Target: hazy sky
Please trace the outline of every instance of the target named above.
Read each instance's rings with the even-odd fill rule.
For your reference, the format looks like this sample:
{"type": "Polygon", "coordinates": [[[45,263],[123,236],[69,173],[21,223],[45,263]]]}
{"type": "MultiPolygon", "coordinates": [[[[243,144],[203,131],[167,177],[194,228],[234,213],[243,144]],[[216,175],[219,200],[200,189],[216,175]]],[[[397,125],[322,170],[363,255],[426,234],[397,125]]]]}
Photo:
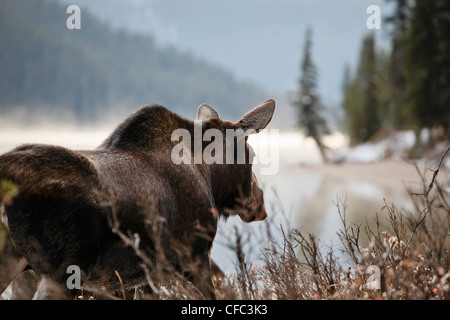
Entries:
{"type": "Polygon", "coordinates": [[[115,0],[60,0],[67,3],[79,4],[81,9],[86,8],[91,9],[104,20],[113,25],[128,28],[136,31],[153,33],[160,44],[171,44],[183,50],[230,69],[239,79],[247,79],[260,85],[270,92],[277,92],[296,89],[305,30],[309,25],[313,30],[313,59],[319,70],[319,90],[324,100],[339,102],[341,95],[342,76],[345,64],[356,65],[363,35],[369,32],[375,32],[379,46],[389,44],[387,27],[382,23],[381,30],[367,30],[366,21],[370,15],[366,11],[368,6],[374,4],[380,6],[382,19],[389,14],[392,5],[388,6],[384,0],[133,0],[129,1],[115,0]]]}

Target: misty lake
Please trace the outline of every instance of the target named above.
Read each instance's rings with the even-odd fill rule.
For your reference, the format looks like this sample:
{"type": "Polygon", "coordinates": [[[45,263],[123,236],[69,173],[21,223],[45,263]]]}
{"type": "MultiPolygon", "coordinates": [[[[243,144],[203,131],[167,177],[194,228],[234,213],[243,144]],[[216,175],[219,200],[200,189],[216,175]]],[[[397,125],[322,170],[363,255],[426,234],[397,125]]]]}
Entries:
{"type": "MultiPolygon", "coordinates": [[[[373,164],[325,165],[321,164],[320,156],[313,142],[297,133],[286,133],[280,132],[278,139],[279,165],[275,175],[257,175],[265,194],[266,209],[269,216],[269,221],[246,224],[237,217],[230,218],[226,221],[220,221],[217,235],[213,246],[212,257],[225,272],[234,272],[236,258],[233,251],[229,249],[235,239],[235,229],[241,233],[245,242],[244,246],[248,253],[249,265],[257,265],[262,262],[257,258],[260,252],[271,245],[266,226],[270,225],[271,235],[277,242],[282,240],[281,225],[284,231],[294,228],[313,233],[320,238],[324,246],[339,247],[340,243],[336,233],[341,228],[341,223],[336,205],[337,201],[346,201],[347,208],[346,212],[349,222],[364,223],[366,217],[373,217],[376,212],[381,212],[385,201],[390,204],[394,203],[397,208],[411,208],[411,203],[404,184],[416,183],[419,178],[413,166],[401,161],[387,161],[373,164]]],[[[59,145],[74,149],[93,149],[104,140],[112,129],[110,128],[82,129],[68,125],[66,126],[24,129],[4,126],[0,128],[0,153],[4,153],[23,143],[39,143],[59,145]]],[[[345,137],[337,135],[329,142],[336,148],[345,144],[345,137]]],[[[256,164],[253,171],[258,172],[256,164]]],[[[258,147],[254,146],[257,156],[258,147]]]]}

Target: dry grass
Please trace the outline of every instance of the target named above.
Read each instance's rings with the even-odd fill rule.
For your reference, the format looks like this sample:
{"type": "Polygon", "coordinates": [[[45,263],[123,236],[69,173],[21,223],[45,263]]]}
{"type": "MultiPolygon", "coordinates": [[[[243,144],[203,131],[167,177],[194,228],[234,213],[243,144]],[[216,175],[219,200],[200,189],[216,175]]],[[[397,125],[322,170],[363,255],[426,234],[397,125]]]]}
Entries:
{"type": "MultiPolygon", "coordinates": [[[[266,226],[254,234],[235,229],[230,238],[229,246],[235,254],[237,274],[233,276],[214,277],[218,299],[416,299],[429,299],[448,300],[450,296],[450,217],[449,197],[436,182],[429,194],[411,193],[415,207],[414,211],[408,212],[396,209],[394,205],[386,203],[373,222],[368,221],[362,226],[347,221],[345,200],[336,199],[336,212],[340,215],[342,226],[338,232],[341,244],[338,249],[324,244],[315,235],[295,229],[287,231],[281,229],[282,241],[272,242],[271,246],[259,252],[259,258],[264,263],[256,267],[253,260],[248,259],[250,238],[260,238],[273,239],[272,235],[274,226],[266,226]],[[368,240],[368,246],[361,245],[363,234],[368,240]],[[380,274],[373,274],[374,270],[380,274]]],[[[160,289],[158,299],[202,299],[201,294],[179,274],[175,276],[171,275],[160,289]]],[[[142,296],[142,298],[155,298],[155,296],[142,296]]]]}
{"type": "MultiPolygon", "coordinates": [[[[218,299],[423,299],[449,300],[450,296],[450,195],[436,180],[444,154],[430,181],[416,166],[421,182],[418,188],[408,187],[413,205],[413,210],[407,211],[387,202],[371,221],[367,219],[364,224],[355,224],[348,220],[346,214],[346,199],[336,199],[335,205],[342,224],[338,232],[340,247],[325,244],[313,234],[296,229],[284,230],[270,220],[262,224],[262,228],[256,231],[242,231],[236,227],[229,237],[228,246],[234,252],[237,274],[232,276],[225,276],[219,272],[213,275],[214,282],[218,299]],[[261,263],[257,267],[254,262],[255,252],[251,252],[250,241],[261,239],[270,240],[270,245],[257,254],[261,263]],[[276,231],[281,237],[274,237],[276,231]]],[[[107,298],[148,299],[202,299],[200,292],[184,278],[183,273],[176,270],[165,259],[158,237],[154,238],[156,248],[160,248],[157,258],[149,259],[140,248],[138,235],[123,233],[112,215],[111,228],[141,257],[150,290],[140,290],[132,295],[124,291],[107,298]]],[[[186,252],[179,249],[179,258],[192,273],[194,262],[188,260],[186,252]]],[[[148,224],[149,233],[157,234],[157,224],[148,224]]],[[[282,206],[272,205],[272,212],[282,206]]]]}
{"type": "MultiPolygon", "coordinates": [[[[422,182],[418,189],[408,188],[415,209],[409,211],[397,209],[394,205],[387,202],[371,221],[367,219],[364,224],[356,224],[349,221],[346,216],[346,199],[337,199],[335,203],[337,213],[340,217],[342,225],[338,232],[340,244],[338,249],[325,244],[313,234],[294,229],[287,231],[280,229],[282,240],[273,243],[258,254],[263,266],[256,266],[247,257],[249,253],[248,247],[249,239],[273,239],[274,226],[267,223],[263,229],[251,234],[235,229],[230,246],[236,256],[237,275],[219,279],[215,282],[218,299],[403,299],[425,299],[448,300],[450,296],[450,196],[436,180],[439,170],[440,163],[429,182],[426,178],[425,173],[416,168],[422,182]]],[[[167,286],[165,298],[199,299],[198,291],[192,296],[191,291],[183,289],[183,295],[175,294],[181,290],[179,286],[167,286]]]]}
{"type": "Polygon", "coordinates": [[[450,196],[436,180],[444,154],[430,181],[426,180],[425,174],[416,167],[421,181],[419,190],[408,189],[414,207],[412,211],[400,210],[385,201],[385,206],[376,215],[373,222],[368,220],[362,225],[349,222],[346,216],[346,200],[337,199],[335,203],[342,225],[338,233],[342,245],[338,249],[323,244],[315,235],[295,229],[286,232],[282,229],[283,241],[261,252],[263,267],[250,268],[239,248],[244,236],[236,235],[236,253],[239,257],[238,277],[232,281],[234,285],[225,290],[235,290],[235,296],[240,298],[259,299],[441,299],[449,300],[450,296],[450,196]],[[366,246],[362,245],[364,235],[366,246]]]}

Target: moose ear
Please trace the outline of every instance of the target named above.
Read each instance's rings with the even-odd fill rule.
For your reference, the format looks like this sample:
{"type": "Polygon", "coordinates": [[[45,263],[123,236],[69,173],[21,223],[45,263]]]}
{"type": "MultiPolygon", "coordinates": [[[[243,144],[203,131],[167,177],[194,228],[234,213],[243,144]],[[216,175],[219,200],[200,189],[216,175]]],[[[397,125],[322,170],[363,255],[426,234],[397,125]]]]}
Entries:
{"type": "Polygon", "coordinates": [[[269,99],[251,110],[244,115],[236,124],[241,127],[244,131],[251,129],[256,131],[264,129],[270,122],[274,113],[276,103],[274,99],[269,99]]]}
{"type": "Polygon", "coordinates": [[[196,120],[202,120],[215,118],[219,118],[219,115],[215,109],[211,106],[207,104],[202,104],[198,107],[196,120]]]}

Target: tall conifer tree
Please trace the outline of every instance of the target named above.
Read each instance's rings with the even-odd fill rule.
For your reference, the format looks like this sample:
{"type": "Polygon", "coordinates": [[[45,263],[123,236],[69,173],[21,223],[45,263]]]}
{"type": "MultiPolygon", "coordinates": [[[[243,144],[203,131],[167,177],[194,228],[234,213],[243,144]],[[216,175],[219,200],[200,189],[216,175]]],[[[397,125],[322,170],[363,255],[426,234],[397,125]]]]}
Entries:
{"type": "Polygon", "coordinates": [[[298,111],[298,124],[301,129],[304,130],[306,136],[314,139],[320,151],[323,161],[327,162],[326,152],[325,151],[326,147],[322,141],[322,136],[330,133],[327,123],[323,115],[324,106],[321,103],[319,94],[317,91],[317,71],[311,57],[312,37],[312,29],[308,28],[305,35],[305,41],[302,61],[301,66],[301,75],[299,81],[299,93],[298,97],[293,103],[298,111]]]}

